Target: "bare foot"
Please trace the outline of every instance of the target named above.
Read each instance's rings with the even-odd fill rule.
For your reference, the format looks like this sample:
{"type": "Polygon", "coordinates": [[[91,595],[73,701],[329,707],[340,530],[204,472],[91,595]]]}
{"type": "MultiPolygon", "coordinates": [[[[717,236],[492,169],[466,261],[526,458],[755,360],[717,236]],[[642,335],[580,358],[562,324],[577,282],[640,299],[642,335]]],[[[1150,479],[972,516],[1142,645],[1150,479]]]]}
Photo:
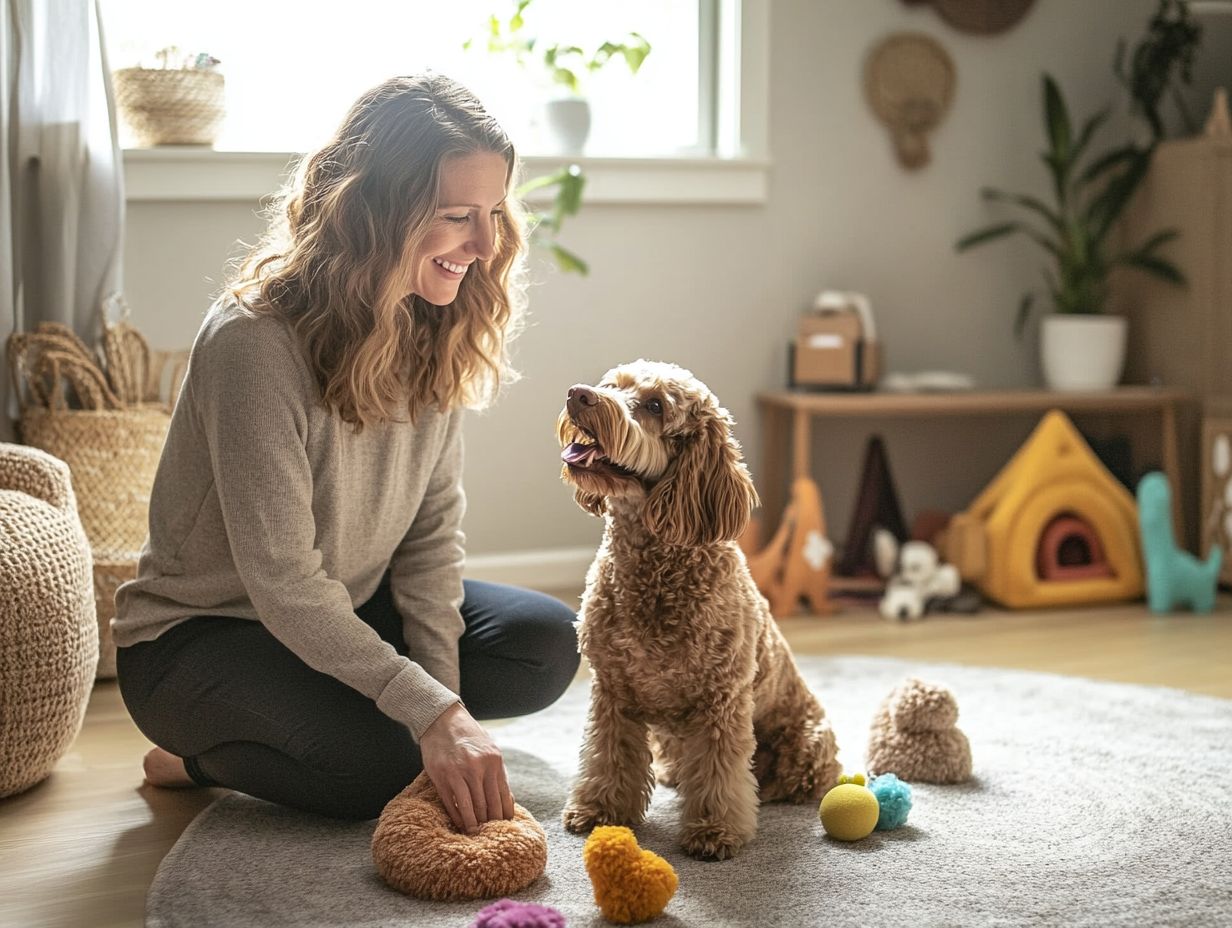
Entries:
{"type": "Polygon", "coordinates": [[[159,747],[154,747],[143,758],[143,767],[146,783],[154,786],[166,788],[181,788],[192,787],[196,785],[185,769],[183,759],[159,747]]]}

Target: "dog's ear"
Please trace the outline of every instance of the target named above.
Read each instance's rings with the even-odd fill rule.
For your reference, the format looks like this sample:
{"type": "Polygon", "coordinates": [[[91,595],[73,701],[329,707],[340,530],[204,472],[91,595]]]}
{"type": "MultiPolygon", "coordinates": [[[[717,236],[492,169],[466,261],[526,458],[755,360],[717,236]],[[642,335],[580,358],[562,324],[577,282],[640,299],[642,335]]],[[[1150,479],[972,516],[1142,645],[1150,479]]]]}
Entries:
{"type": "Polygon", "coordinates": [[[696,432],[686,438],[666,472],[650,493],[643,514],[644,523],[651,533],[670,544],[691,545],[709,544],[737,539],[747,526],[752,508],[760,503],[748,471],[742,462],[739,446],[730,433],[730,418],[721,410],[719,415],[707,415],[696,432]]]}

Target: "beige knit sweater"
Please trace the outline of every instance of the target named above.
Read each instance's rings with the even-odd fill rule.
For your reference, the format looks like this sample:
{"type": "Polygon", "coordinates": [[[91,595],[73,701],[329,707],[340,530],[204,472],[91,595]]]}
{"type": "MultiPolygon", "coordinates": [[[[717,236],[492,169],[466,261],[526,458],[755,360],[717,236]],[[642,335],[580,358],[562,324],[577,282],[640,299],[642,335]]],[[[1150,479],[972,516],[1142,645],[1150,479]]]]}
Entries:
{"type": "Polygon", "coordinates": [[[196,339],[152,490],[149,537],[141,553],[137,578],[119,588],[113,636],[120,647],[152,639],[190,616],[213,615],[257,620],[311,667],[334,677],[374,700],[383,712],[408,727],[416,739],[447,708],[458,701],[463,557],[462,410],[423,412],[417,421],[368,426],[359,434],[321,404],[320,392],[286,323],[269,316],[254,317],[226,302],[211,308],[196,339]],[[353,611],[373,595],[387,567],[410,658],[402,657],[353,611]]]}

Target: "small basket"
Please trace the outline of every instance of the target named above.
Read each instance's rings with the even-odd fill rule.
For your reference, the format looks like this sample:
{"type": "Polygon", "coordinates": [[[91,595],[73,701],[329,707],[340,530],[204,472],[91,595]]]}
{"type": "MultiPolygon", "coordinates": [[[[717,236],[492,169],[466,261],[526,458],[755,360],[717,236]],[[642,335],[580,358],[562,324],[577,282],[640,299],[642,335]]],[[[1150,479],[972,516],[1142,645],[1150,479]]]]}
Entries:
{"type": "Polygon", "coordinates": [[[118,109],[139,144],[144,147],[178,144],[187,145],[212,145],[218,136],[225,115],[224,98],[224,77],[220,72],[200,69],[164,68],[124,68],[112,73],[118,109]]]}

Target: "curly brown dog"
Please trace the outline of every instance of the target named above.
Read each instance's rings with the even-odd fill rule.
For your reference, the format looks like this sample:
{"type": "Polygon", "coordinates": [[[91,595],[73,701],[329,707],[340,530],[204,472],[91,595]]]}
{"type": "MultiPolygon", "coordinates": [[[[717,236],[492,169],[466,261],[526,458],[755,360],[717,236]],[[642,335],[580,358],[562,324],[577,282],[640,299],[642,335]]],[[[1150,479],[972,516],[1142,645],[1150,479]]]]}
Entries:
{"type": "Polygon", "coordinates": [[[565,481],[573,485],[578,505],[607,522],[602,543],[589,571],[579,617],[579,643],[593,670],[588,722],[580,757],[580,771],[562,818],[567,829],[581,833],[601,824],[635,825],[644,819],[656,778],[677,788],[683,800],[681,845],[698,858],[727,859],[756,834],[758,801],[814,802],[837,781],[836,743],[823,709],[802,680],[790,652],[735,543],[759,500],[731,431],[732,419],[705,385],[676,365],[641,360],[610,370],[596,386],[573,385],[557,422],[565,481]]]}

